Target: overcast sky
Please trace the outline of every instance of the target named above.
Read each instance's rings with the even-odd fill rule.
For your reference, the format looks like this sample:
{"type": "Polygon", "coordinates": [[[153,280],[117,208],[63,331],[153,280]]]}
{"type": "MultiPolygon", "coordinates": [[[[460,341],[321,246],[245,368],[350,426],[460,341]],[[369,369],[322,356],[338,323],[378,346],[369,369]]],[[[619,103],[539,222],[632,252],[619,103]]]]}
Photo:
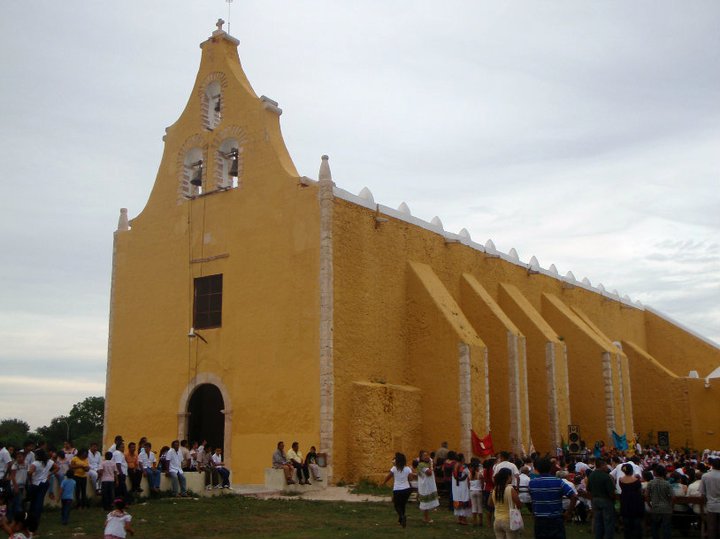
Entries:
{"type": "MultiPolygon", "coordinates": [[[[322,154],[329,153],[335,184],[355,194],[367,185],[379,203],[395,207],[405,200],[415,216],[428,220],[437,214],[450,232],[466,227],[478,243],[491,238],[502,252],[515,246],[524,262],[535,254],[544,268],[551,264],[653,307],[710,339],[720,338],[720,1],[593,2],[589,1],[301,1],[237,0],[232,6],[230,33],[239,39],[243,68],[256,91],[280,102],[284,138],[300,173],[315,178],[322,154]]],[[[163,130],[177,119],[189,97],[200,60],[199,44],[209,36],[218,17],[227,18],[227,4],[221,0],[128,1],[116,2],[6,0],[0,9],[0,155],[2,164],[0,298],[0,417],[20,417],[39,427],[86,396],[104,393],[112,236],[121,206],[135,217],[147,201],[161,157],[163,130]]]]}

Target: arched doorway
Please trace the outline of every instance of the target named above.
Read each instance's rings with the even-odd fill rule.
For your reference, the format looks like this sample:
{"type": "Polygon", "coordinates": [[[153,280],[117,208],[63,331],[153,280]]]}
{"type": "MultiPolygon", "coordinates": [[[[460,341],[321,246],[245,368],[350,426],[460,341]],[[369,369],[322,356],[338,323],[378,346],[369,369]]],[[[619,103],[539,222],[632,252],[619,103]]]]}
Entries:
{"type": "Polygon", "coordinates": [[[187,438],[190,442],[206,440],[211,447],[224,447],[225,421],[223,397],[218,387],[213,384],[206,383],[197,386],[189,399],[187,408],[188,418],[187,438]]]}

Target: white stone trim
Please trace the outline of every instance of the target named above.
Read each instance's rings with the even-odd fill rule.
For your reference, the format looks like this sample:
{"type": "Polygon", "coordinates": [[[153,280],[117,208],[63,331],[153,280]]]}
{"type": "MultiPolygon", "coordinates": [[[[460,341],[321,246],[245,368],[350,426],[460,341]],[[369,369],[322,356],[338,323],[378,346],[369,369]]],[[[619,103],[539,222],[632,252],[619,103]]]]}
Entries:
{"type": "Polygon", "coordinates": [[[118,229],[113,235],[113,251],[111,269],[110,309],[109,309],[108,332],[107,358],[106,363],[106,379],[104,396],[103,429],[103,440],[101,446],[104,444],[108,434],[108,408],[110,381],[113,337],[113,331],[114,309],[116,283],[117,263],[117,245],[118,235],[128,231],[130,229],[122,230],[118,229]]]}
{"type": "Polygon", "coordinates": [[[619,399],[621,411],[621,417],[618,425],[622,434],[627,434],[631,435],[633,433],[628,433],[625,418],[626,407],[625,396],[625,391],[622,366],[621,361],[621,357],[619,353],[615,353],[615,367],[617,368],[618,376],[618,383],[619,399]]]}
{"type": "Polygon", "coordinates": [[[334,424],[334,346],[333,335],[334,313],[333,264],[333,208],[334,200],[333,185],[327,156],[323,156],[318,183],[318,192],[320,211],[320,257],[319,280],[320,307],[319,320],[320,398],[320,451],[327,454],[329,481],[332,481],[331,473],[333,462],[334,424]]]}
{"type": "Polygon", "coordinates": [[[602,352],[602,365],[604,386],[605,398],[605,414],[608,439],[612,439],[612,432],[616,427],[614,390],[612,376],[612,356],[610,352],[602,352]]]}
{"type": "Polygon", "coordinates": [[[510,403],[509,412],[510,440],[512,451],[517,454],[521,454],[522,432],[522,420],[520,410],[520,391],[519,384],[520,370],[518,362],[517,343],[512,332],[508,331],[507,336],[508,355],[507,359],[508,363],[508,396],[510,403]]]}
{"type": "Polygon", "coordinates": [[[470,348],[467,343],[461,342],[458,345],[458,367],[459,397],[460,425],[461,429],[460,436],[460,449],[467,455],[471,454],[472,447],[471,443],[472,415],[472,399],[471,366],[470,348]]]}
{"type": "Polygon", "coordinates": [[[263,108],[280,116],[282,113],[282,109],[278,107],[278,102],[271,99],[264,95],[259,98],[263,104],[263,108]]]}
{"type": "Polygon", "coordinates": [[[224,458],[226,462],[231,463],[232,457],[232,405],[229,392],[223,382],[221,377],[211,372],[200,372],[187,384],[179,400],[177,413],[178,423],[178,439],[185,439],[187,436],[187,418],[189,414],[187,409],[189,401],[195,389],[199,386],[205,384],[210,384],[216,386],[219,390],[223,399],[224,409],[220,411],[223,413],[225,418],[224,425],[224,458]]]}
{"type": "Polygon", "coordinates": [[[548,377],[548,410],[550,425],[550,431],[551,437],[555,446],[560,446],[560,434],[559,417],[557,395],[556,373],[555,358],[555,347],[553,342],[546,342],[545,351],[546,366],[548,377]]]}
{"type": "MultiPolygon", "coordinates": [[[[626,307],[643,310],[647,307],[634,303],[628,298],[620,298],[600,288],[584,282],[570,280],[565,276],[561,276],[553,270],[554,264],[548,269],[532,266],[519,260],[511,254],[498,251],[490,252],[481,244],[473,241],[467,236],[445,231],[438,226],[402,211],[369,201],[340,188],[334,186],[334,196],[338,198],[408,223],[441,235],[447,240],[454,240],[449,243],[461,243],[481,252],[486,253],[493,258],[497,257],[522,268],[534,274],[541,274],[562,282],[600,295],[610,301],[615,301],[626,307]]],[[[716,347],[720,348],[719,345],[694,333],[693,334],[716,347]]],[[[677,324],[688,332],[692,332],[677,324]]]]}

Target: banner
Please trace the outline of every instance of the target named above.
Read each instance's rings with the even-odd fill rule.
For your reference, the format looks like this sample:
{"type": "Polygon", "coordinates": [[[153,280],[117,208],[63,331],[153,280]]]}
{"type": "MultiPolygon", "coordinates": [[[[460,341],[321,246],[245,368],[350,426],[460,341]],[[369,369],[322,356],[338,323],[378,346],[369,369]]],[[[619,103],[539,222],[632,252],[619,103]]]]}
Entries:
{"type": "Polygon", "coordinates": [[[623,451],[627,450],[629,446],[627,441],[626,434],[619,435],[614,431],[612,431],[613,443],[615,448],[619,450],[623,451]]]}
{"type": "Polygon", "coordinates": [[[474,454],[482,457],[487,456],[494,454],[494,449],[492,440],[490,432],[488,435],[481,439],[471,428],[471,433],[472,449],[474,454]]]}

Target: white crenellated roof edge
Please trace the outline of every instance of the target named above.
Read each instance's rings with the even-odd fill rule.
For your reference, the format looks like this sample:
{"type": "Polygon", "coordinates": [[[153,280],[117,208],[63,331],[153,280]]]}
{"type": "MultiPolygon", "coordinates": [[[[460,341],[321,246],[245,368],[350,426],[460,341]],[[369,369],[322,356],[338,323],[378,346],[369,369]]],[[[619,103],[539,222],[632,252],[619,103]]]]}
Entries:
{"type": "MultiPolygon", "coordinates": [[[[574,276],[571,271],[567,272],[573,277],[562,276],[546,268],[531,266],[527,263],[521,261],[510,254],[494,250],[493,254],[510,263],[536,273],[542,274],[576,287],[581,288],[600,295],[607,300],[617,302],[629,308],[648,311],[675,325],[693,336],[714,347],[720,349],[720,345],[664,314],[638,301],[634,303],[627,295],[620,297],[616,290],[612,292],[594,287],[588,282],[575,280],[574,276]]],[[[366,208],[414,225],[440,235],[446,239],[456,241],[483,253],[489,252],[484,245],[478,243],[463,235],[452,233],[419,218],[381,204],[371,203],[366,199],[334,186],[333,191],[336,197],[366,208]]],[[[602,287],[602,282],[597,284],[602,287]]]]}

